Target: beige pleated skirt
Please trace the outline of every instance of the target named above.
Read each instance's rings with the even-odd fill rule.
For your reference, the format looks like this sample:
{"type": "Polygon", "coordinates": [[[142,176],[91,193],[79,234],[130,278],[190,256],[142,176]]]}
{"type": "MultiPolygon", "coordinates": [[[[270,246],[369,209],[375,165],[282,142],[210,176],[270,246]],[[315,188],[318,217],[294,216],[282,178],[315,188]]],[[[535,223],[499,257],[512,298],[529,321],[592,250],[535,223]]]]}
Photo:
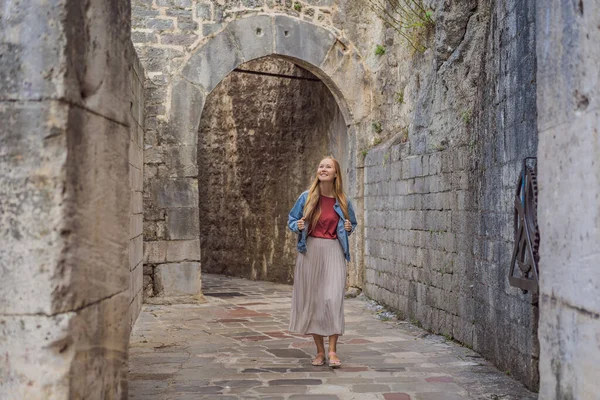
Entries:
{"type": "Polygon", "coordinates": [[[294,333],[315,334],[326,336],[344,333],[344,314],[343,310],[346,276],[346,263],[343,251],[337,239],[328,239],[309,237],[307,239],[307,250],[304,254],[298,253],[295,267],[292,300],[289,331],[294,333]]]}

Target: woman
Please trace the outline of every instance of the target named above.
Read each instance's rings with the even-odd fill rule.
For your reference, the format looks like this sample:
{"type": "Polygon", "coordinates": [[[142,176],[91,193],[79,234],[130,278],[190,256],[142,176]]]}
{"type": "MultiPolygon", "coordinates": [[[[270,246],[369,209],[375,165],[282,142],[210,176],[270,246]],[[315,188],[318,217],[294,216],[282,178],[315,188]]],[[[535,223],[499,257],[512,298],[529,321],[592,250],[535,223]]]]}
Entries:
{"type": "Polygon", "coordinates": [[[311,365],[322,365],[326,364],[324,336],[329,336],[329,367],[339,367],[341,362],[336,353],[337,338],[344,333],[344,321],[343,306],[346,277],[346,260],[350,261],[348,237],[358,224],[351,204],[344,194],[342,177],[339,162],[332,157],[327,157],[320,162],[316,176],[309,189],[300,195],[289,215],[288,224],[289,228],[298,235],[298,253],[295,269],[289,332],[293,332],[312,335],[317,348],[317,354],[311,365]]]}

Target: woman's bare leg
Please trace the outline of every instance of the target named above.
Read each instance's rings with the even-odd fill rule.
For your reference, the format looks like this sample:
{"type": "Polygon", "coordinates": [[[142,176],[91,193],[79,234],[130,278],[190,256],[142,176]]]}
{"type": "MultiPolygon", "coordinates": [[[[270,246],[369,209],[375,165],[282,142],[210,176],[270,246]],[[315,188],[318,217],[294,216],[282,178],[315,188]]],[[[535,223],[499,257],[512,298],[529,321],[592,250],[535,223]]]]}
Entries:
{"type": "Polygon", "coordinates": [[[337,351],[337,343],[339,335],[333,335],[329,336],[329,360],[330,364],[339,364],[340,362],[339,358],[338,358],[336,353],[337,351]]]}
{"type": "Polygon", "coordinates": [[[320,364],[324,363],[325,359],[324,337],[320,335],[312,334],[314,341],[317,348],[317,355],[313,360],[313,364],[320,364]]]}

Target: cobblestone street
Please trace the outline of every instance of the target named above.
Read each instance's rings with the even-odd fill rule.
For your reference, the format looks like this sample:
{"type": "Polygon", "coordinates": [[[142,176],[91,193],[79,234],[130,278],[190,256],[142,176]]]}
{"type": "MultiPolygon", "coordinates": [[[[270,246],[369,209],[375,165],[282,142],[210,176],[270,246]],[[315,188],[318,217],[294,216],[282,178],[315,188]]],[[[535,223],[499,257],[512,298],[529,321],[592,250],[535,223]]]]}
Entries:
{"type": "Polygon", "coordinates": [[[129,399],[157,400],[162,399],[221,399],[360,400],[383,399],[388,400],[535,399],[536,395],[528,391],[519,383],[499,371],[473,351],[404,322],[395,320],[385,321],[378,319],[376,305],[364,298],[347,299],[345,304],[346,334],[340,338],[338,352],[344,364],[340,369],[310,366],[314,352],[312,338],[302,335],[293,335],[287,332],[292,286],[203,274],[203,287],[208,302],[200,305],[145,305],[131,337],[129,399]]]}

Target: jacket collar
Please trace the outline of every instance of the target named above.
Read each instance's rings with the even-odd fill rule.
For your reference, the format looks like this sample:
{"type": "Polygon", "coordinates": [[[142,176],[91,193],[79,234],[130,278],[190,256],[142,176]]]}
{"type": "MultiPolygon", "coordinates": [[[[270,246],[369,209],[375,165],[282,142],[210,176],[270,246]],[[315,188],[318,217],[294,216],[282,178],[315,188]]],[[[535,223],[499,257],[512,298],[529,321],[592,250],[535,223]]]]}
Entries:
{"type": "Polygon", "coordinates": [[[345,219],[345,218],[342,211],[337,199],[337,197],[334,205],[334,209],[336,212],[340,217],[340,218],[345,219]]]}

